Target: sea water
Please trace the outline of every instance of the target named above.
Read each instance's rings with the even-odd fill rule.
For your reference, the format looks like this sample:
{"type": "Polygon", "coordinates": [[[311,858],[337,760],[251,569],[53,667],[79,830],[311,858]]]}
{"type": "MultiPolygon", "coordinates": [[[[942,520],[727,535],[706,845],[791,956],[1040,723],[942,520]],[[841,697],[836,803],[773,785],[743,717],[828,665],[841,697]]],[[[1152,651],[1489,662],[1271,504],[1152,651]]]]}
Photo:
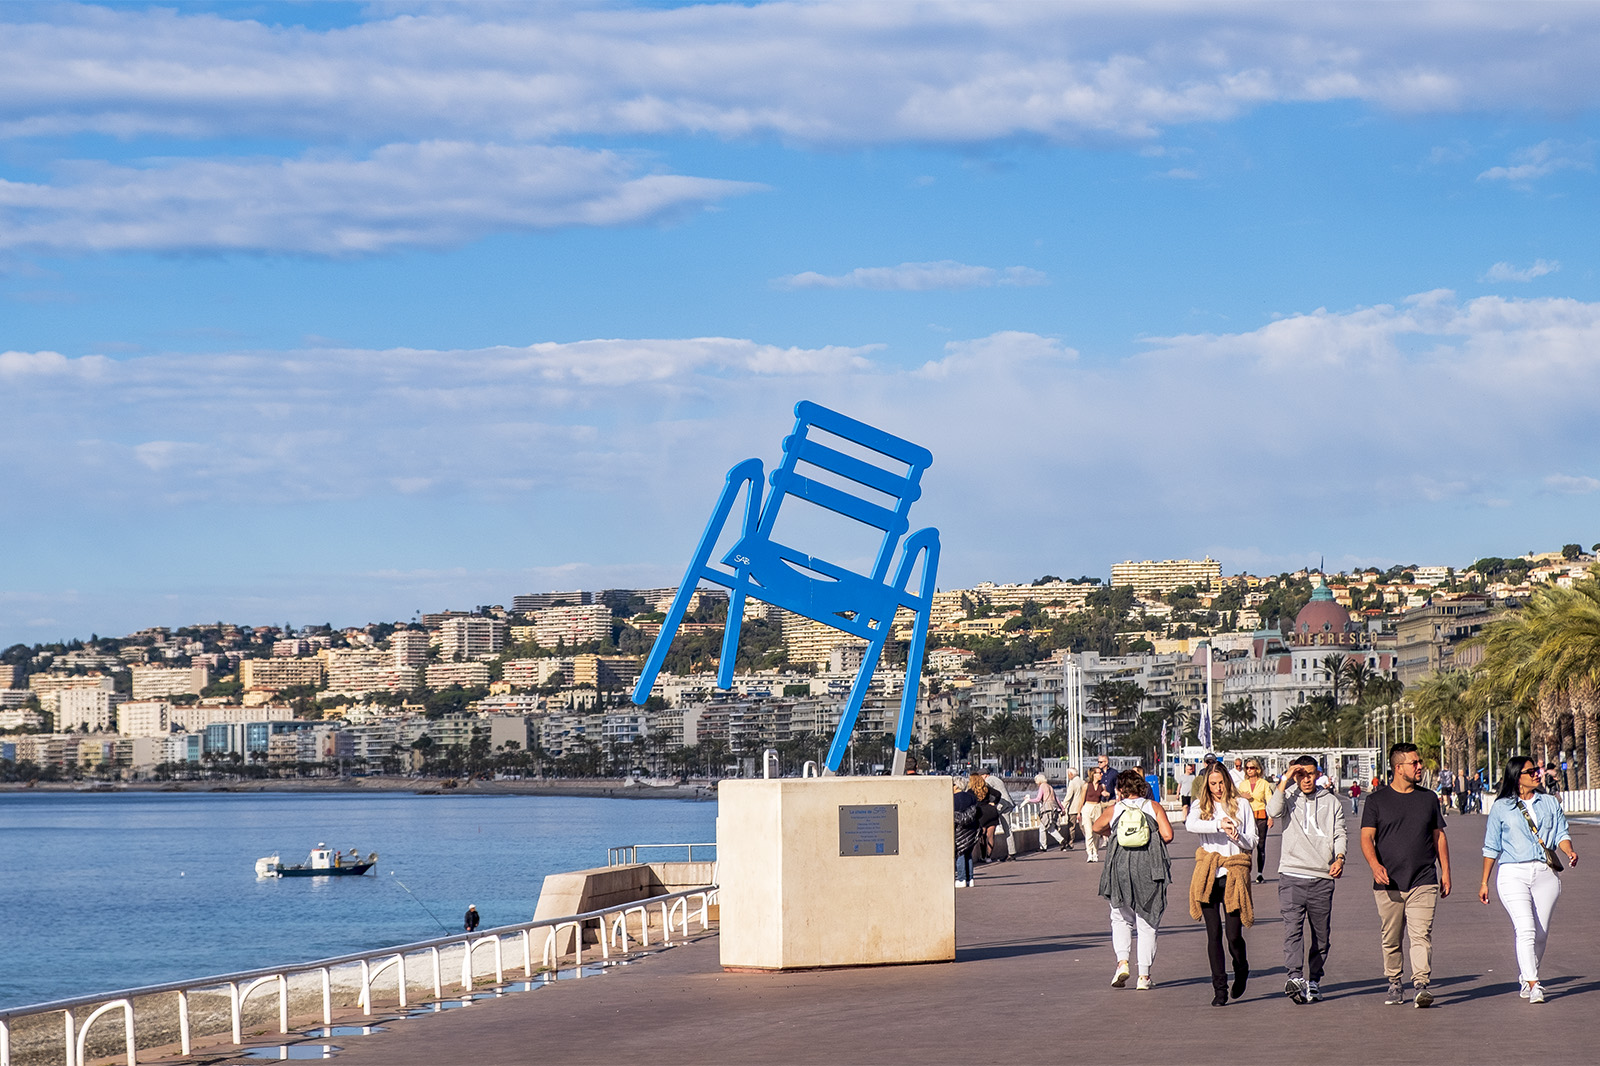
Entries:
{"type": "Polygon", "coordinates": [[[467,905],[476,905],[485,928],[531,920],[545,874],[605,865],[609,845],[714,841],[716,804],[681,800],[497,795],[145,793],[0,794],[0,1008],[299,961],[412,942],[459,931],[467,905]],[[256,859],[277,853],[286,864],[301,862],[317,843],[380,854],[376,868],[361,877],[257,879],[256,859]]]}

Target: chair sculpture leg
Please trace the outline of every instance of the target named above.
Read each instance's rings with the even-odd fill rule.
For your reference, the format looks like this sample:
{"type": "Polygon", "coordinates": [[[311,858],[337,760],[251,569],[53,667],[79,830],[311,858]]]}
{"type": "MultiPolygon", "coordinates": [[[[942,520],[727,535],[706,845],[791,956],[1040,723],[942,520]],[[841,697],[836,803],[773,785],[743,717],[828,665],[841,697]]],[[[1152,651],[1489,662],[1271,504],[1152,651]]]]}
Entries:
{"type": "Polygon", "coordinates": [[[717,685],[719,689],[730,689],[732,685],[745,602],[745,590],[741,587],[731,591],[720,655],[717,685]]]}
{"type": "Polygon", "coordinates": [[[896,735],[893,773],[897,776],[904,774],[918,700],[927,633],[930,627],[932,600],[936,587],[936,575],[939,553],[937,534],[932,530],[926,530],[912,536],[906,544],[899,583],[903,588],[908,572],[907,568],[920,551],[923,555],[919,599],[920,604],[916,612],[913,634],[908,650],[906,671],[896,735]]]}
{"type": "Polygon", "coordinates": [[[887,624],[881,637],[870,643],[864,654],[861,666],[852,685],[851,690],[832,744],[826,758],[824,776],[836,776],[845,755],[854,726],[887,638],[887,624]]]}
{"type": "Polygon", "coordinates": [[[724,488],[671,605],[633,691],[632,701],[639,706],[646,702],[673,638],[684,616],[736,500],[740,487],[748,483],[745,524],[746,531],[754,528],[759,516],[762,493],[763,467],[759,459],[749,459],[737,465],[728,473],[724,488]]]}

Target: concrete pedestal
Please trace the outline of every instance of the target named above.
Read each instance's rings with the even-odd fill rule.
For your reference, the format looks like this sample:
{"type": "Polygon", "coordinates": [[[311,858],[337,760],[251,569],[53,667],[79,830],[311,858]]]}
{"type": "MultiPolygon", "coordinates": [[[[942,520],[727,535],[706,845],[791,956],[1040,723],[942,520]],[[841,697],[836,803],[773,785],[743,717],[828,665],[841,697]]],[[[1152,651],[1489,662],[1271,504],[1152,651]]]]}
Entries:
{"type": "Polygon", "coordinates": [[[717,827],[721,962],[728,969],[782,970],[954,960],[955,934],[952,789],[949,777],[899,777],[727,780],[720,783],[717,827]]]}

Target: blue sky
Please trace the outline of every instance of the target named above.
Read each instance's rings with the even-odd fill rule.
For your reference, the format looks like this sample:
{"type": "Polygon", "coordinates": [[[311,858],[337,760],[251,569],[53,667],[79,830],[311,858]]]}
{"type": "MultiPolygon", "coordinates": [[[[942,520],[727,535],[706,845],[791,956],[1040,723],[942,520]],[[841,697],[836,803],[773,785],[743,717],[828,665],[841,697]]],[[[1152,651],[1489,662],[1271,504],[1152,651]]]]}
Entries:
{"type": "Polygon", "coordinates": [[[0,645],[210,620],[350,624],[564,588],[675,582],[727,467],[750,454],[774,460],[795,400],[816,399],[928,445],[936,456],[917,517],[943,531],[942,585],[1107,573],[1122,558],[1215,556],[1227,571],[1404,562],[1449,564],[1600,540],[1594,400],[1600,375],[1596,247],[1600,10],[1590,5],[908,5],[0,5],[0,645]]]}

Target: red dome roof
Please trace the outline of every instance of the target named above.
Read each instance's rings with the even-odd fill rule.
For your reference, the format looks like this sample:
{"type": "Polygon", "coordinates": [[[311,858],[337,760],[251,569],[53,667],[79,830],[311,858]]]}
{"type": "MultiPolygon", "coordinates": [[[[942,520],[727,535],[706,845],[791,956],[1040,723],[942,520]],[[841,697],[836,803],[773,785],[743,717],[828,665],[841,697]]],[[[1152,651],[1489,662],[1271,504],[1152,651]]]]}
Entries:
{"type": "Polygon", "coordinates": [[[1308,602],[1295,617],[1293,636],[1298,642],[1312,643],[1331,635],[1341,635],[1347,632],[1350,624],[1350,616],[1347,610],[1336,602],[1326,585],[1319,585],[1308,602]]]}

